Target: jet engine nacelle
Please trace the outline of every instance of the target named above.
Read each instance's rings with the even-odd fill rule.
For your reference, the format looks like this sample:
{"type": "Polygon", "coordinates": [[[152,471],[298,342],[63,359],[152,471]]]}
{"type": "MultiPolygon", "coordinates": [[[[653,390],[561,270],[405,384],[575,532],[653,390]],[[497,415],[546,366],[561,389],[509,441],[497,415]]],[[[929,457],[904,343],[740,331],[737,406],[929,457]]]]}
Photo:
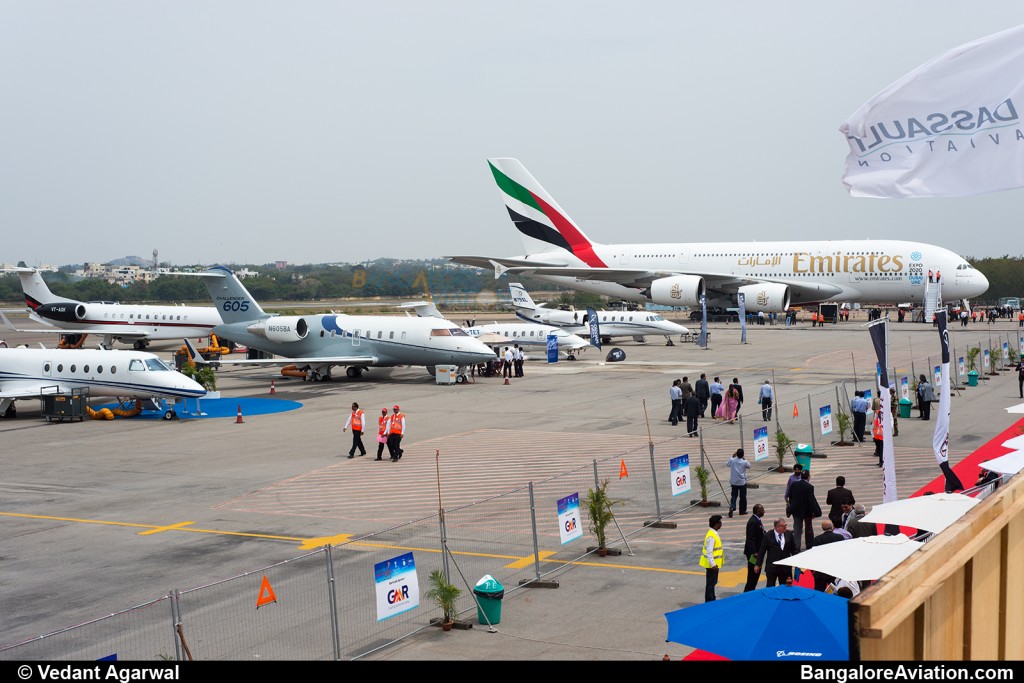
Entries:
{"type": "Polygon", "coordinates": [[[700,297],[705,291],[705,284],[702,277],[691,275],[678,275],[658,279],[653,281],[648,291],[648,297],[653,303],[670,306],[693,306],[699,304],[700,297]]]}
{"type": "Polygon", "coordinates": [[[275,343],[282,343],[300,341],[307,336],[309,328],[304,318],[295,316],[280,316],[261,321],[247,328],[248,332],[264,337],[275,343]]]}
{"type": "Polygon", "coordinates": [[[745,297],[745,310],[752,312],[762,311],[767,313],[774,312],[784,312],[789,308],[791,300],[789,286],[782,284],[768,282],[743,286],[738,289],[738,293],[743,293],[745,297]]]}
{"type": "Polygon", "coordinates": [[[85,305],[78,303],[67,302],[65,303],[54,303],[41,305],[34,310],[40,316],[51,320],[55,320],[65,322],[76,322],[82,320],[86,317],[86,309],[85,305]]]}

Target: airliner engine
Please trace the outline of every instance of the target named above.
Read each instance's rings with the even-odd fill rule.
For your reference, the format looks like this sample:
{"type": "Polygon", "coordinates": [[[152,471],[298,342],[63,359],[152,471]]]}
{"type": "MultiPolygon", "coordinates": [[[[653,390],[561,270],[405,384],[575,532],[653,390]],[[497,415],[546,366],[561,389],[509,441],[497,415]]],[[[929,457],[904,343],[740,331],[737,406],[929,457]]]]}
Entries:
{"type": "Polygon", "coordinates": [[[745,294],[745,310],[751,312],[763,311],[767,313],[774,312],[783,312],[789,308],[791,299],[789,287],[783,284],[767,282],[739,287],[738,292],[745,294]]]}
{"type": "Polygon", "coordinates": [[[702,277],[691,275],[678,275],[654,280],[646,293],[649,299],[656,304],[672,306],[691,306],[699,304],[700,295],[705,292],[705,284],[702,277]]]}
{"type": "Polygon", "coordinates": [[[35,310],[36,314],[47,319],[65,322],[76,322],[86,318],[86,307],[80,303],[77,304],[68,302],[62,303],[55,303],[40,305],[35,310]]]}
{"type": "Polygon", "coordinates": [[[292,317],[275,317],[261,321],[247,327],[247,331],[253,334],[265,337],[270,341],[278,343],[294,342],[304,339],[308,333],[308,325],[304,318],[291,316],[292,317]]]}

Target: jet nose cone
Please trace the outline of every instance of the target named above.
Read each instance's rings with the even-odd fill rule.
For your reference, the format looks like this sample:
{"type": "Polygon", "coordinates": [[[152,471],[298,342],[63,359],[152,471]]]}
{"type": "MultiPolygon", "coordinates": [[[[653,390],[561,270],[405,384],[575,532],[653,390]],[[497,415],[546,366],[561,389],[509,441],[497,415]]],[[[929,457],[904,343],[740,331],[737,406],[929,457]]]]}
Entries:
{"type": "Polygon", "coordinates": [[[979,296],[985,293],[989,288],[989,282],[986,276],[979,271],[976,271],[975,285],[977,289],[977,293],[973,296],[979,296]]]}

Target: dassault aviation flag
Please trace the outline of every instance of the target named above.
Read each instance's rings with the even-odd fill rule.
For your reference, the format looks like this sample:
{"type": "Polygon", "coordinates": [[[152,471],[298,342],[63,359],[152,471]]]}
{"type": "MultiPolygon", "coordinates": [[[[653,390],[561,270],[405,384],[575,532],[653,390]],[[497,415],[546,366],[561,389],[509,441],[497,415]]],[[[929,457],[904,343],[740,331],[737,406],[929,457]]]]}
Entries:
{"type": "Polygon", "coordinates": [[[950,197],[976,195],[1024,186],[1024,95],[1024,24],[954,48],[901,77],[861,106],[839,127],[850,147],[842,180],[851,196],[885,198],[950,197]]]}
{"type": "Polygon", "coordinates": [[[589,326],[590,344],[600,350],[601,346],[598,316],[594,308],[588,306],[587,313],[589,326]]]}
{"type": "Polygon", "coordinates": [[[935,431],[933,437],[933,450],[939,466],[945,477],[944,492],[952,492],[962,490],[964,486],[948,464],[948,449],[951,407],[949,379],[950,367],[950,359],[949,336],[947,326],[947,310],[943,308],[935,312],[941,347],[941,382],[938,387],[939,399],[935,431]]]}

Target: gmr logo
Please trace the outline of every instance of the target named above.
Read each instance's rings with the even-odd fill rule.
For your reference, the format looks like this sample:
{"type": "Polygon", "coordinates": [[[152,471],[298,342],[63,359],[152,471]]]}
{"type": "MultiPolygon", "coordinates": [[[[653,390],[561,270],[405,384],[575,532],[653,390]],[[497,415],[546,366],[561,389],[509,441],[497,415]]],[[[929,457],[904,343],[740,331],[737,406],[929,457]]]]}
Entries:
{"type": "Polygon", "coordinates": [[[574,517],[565,521],[565,529],[568,533],[574,531],[577,527],[577,523],[574,517]]]}
{"type": "Polygon", "coordinates": [[[408,586],[404,585],[397,589],[388,590],[387,598],[388,604],[394,604],[409,599],[409,595],[408,586]]]}
{"type": "Polygon", "coordinates": [[[676,485],[679,486],[685,486],[686,484],[686,475],[680,475],[676,477],[676,485]]]}

